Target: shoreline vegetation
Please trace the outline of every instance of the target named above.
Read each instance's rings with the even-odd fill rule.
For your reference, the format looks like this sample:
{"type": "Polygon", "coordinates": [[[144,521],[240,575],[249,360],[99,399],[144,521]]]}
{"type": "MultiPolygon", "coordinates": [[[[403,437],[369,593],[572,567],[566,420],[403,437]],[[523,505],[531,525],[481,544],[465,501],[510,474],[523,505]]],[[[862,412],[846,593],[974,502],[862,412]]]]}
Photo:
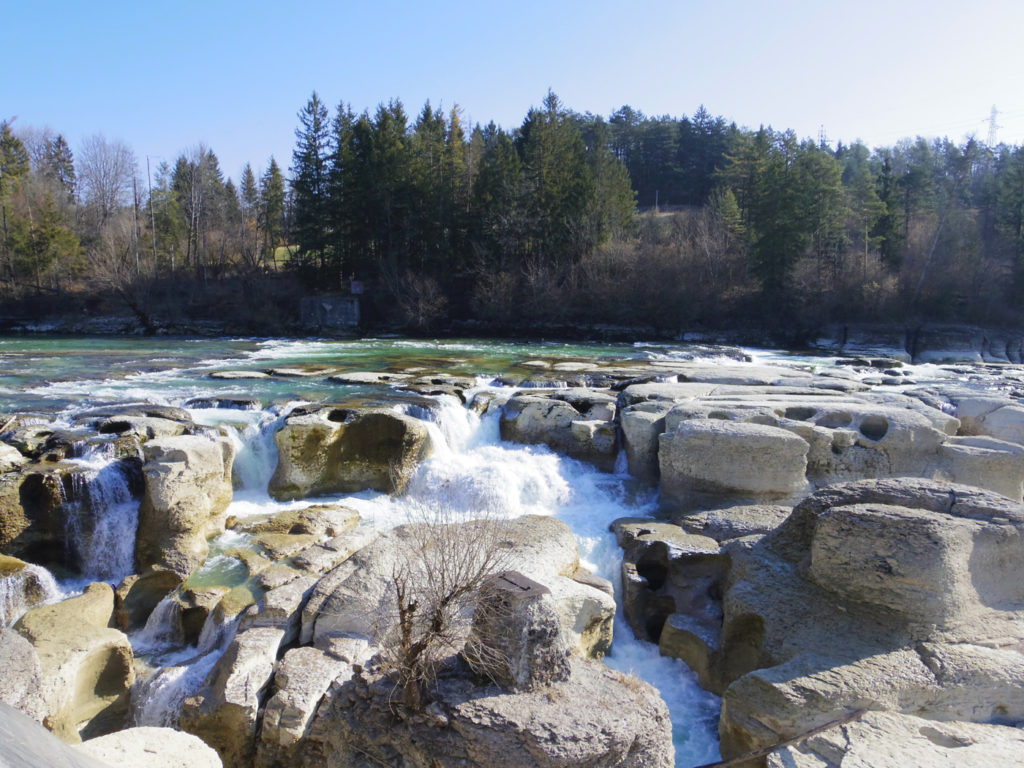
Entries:
{"type": "Polygon", "coordinates": [[[1024,147],[916,137],[885,148],[799,139],[792,131],[742,128],[701,108],[689,117],[649,116],[625,105],[607,117],[573,112],[550,91],[517,129],[465,124],[458,106],[445,113],[427,104],[412,118],[397,99],[358,114],[344,102],[331,112],[315,92],[298,113],[295,150],[287,168],[271,157],[261,172],[247,164],[237,182],[225,177],[213,149],[201,144],[187,149],[173,162],[146,169],[124,142],[93,136],[75,151],[52,129],[0,123],[0,326],[7,332],[46,328],[83,332],[287,335],[309,333],[298,311],[302,296],[359,295],[361,330],[419,335],[562,336],[679,338],[692,332],[767,339],[777,346],[804,346],[832,326],[878,323],[912,329],[934,324],[1021,328],[1024,277],[1024,147]]]}

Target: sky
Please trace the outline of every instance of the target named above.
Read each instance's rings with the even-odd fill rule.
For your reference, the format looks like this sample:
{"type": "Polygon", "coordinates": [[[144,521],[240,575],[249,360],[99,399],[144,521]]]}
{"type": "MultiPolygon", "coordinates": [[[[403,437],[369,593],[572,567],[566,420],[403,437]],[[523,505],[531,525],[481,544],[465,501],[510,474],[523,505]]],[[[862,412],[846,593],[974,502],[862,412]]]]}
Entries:
{"type": "Polygon", "coordinates": [[[1024,0],[771,0],[648,0],[642,3],[605,0],[519,0],[515,3],[362,1],[277,2],[222,0],[151,2],[0,0],[0,28],[5,64],[0,80],[0,121],[17,117],[13,129],[47,127],[66,136],[73,149],[95,133],[131,145],[141,167],[167,161],[202,142],[217,154],[225,174],[237,180],[246,161],[259,173],[272,155],[285,170],[290,166],[298,112],[315,89],[332,109],[342,100],[360,112],[397,97],[413,117],[427,101],[446,110],[458,105],[469,124],[494,122],[512,130],[551,88],[569,109],[607,116],[626,103],[648,115],[691,115],[701,106],[746,128],[767,125],[817,139],[821,130],[831,144],[861,140],[873,147],[890,145],[905,137],[988,138],[991,107],[997,107],[998,140],[1024,145],[1024,0]]]}

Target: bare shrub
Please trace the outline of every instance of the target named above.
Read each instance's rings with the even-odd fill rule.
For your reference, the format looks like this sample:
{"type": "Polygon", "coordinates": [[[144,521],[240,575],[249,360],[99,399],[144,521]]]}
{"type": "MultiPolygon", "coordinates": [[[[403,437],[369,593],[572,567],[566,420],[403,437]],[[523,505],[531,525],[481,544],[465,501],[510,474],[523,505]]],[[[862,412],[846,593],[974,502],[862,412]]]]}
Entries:
{"type": "MultiPolygon", "coordinates": [[[[393,567],[387,590],[377,608],[379,645],[382,670],[396,685],[403,706],[421,711],[429,699],[429,690],[443,665],[464,649],[481,589],[489,577],[503,570],[508,559],[507,526],[492,516],[471,520],[467,514],[455,511],[448,503],[414,513],[414,522],[396,529],[404,546],[393,567]]],[[[467,654],[486,665],[496,654],[486,646],[467,649],[467,654]]]]}

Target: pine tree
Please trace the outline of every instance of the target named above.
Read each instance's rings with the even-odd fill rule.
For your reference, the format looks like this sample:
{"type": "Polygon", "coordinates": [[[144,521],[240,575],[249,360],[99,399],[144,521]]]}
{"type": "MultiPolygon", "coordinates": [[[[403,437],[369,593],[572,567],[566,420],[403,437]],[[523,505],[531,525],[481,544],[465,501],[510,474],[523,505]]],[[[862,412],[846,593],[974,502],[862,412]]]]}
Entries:
{"type": "Polygon", "coordinates": [[[284,177],[275,159],[271,157],[266,170],[260,179],[259,202],[259,218],[264,235],[263,256],[264,263],[271,262],[277,270],[276,251],[283,233],[286,201],[284,177]]]}
{"type": "Polygon", "coordinates": [[[326,107],[314,90],[307,103],[298,114],[300,126],[296,131],[297,144],[293,152],[293,159],[291,184],[294,207],[293,234],[297,247],[296,266],[305,270],[310,278],[316,273],[325,278],[330,254],[329,211],[329,176],[330,160],[333,150],[330,124],[326,107]]]}

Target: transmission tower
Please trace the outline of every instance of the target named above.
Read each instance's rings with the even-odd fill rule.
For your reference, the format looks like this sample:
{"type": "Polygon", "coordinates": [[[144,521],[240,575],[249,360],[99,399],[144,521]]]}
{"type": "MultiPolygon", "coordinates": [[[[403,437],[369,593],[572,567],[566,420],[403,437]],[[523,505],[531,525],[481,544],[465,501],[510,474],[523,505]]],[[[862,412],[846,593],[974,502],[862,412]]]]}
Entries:
{"type": "Polygon", "coordinates": [[[990,117],[988,122],[989,126],[987,141],[989,147],[995,147],[997,142],[997,134],[998,130],[1001,126],[997,124],[997,119],[999,112],[994,104],[991,109],[990,117]]]}

